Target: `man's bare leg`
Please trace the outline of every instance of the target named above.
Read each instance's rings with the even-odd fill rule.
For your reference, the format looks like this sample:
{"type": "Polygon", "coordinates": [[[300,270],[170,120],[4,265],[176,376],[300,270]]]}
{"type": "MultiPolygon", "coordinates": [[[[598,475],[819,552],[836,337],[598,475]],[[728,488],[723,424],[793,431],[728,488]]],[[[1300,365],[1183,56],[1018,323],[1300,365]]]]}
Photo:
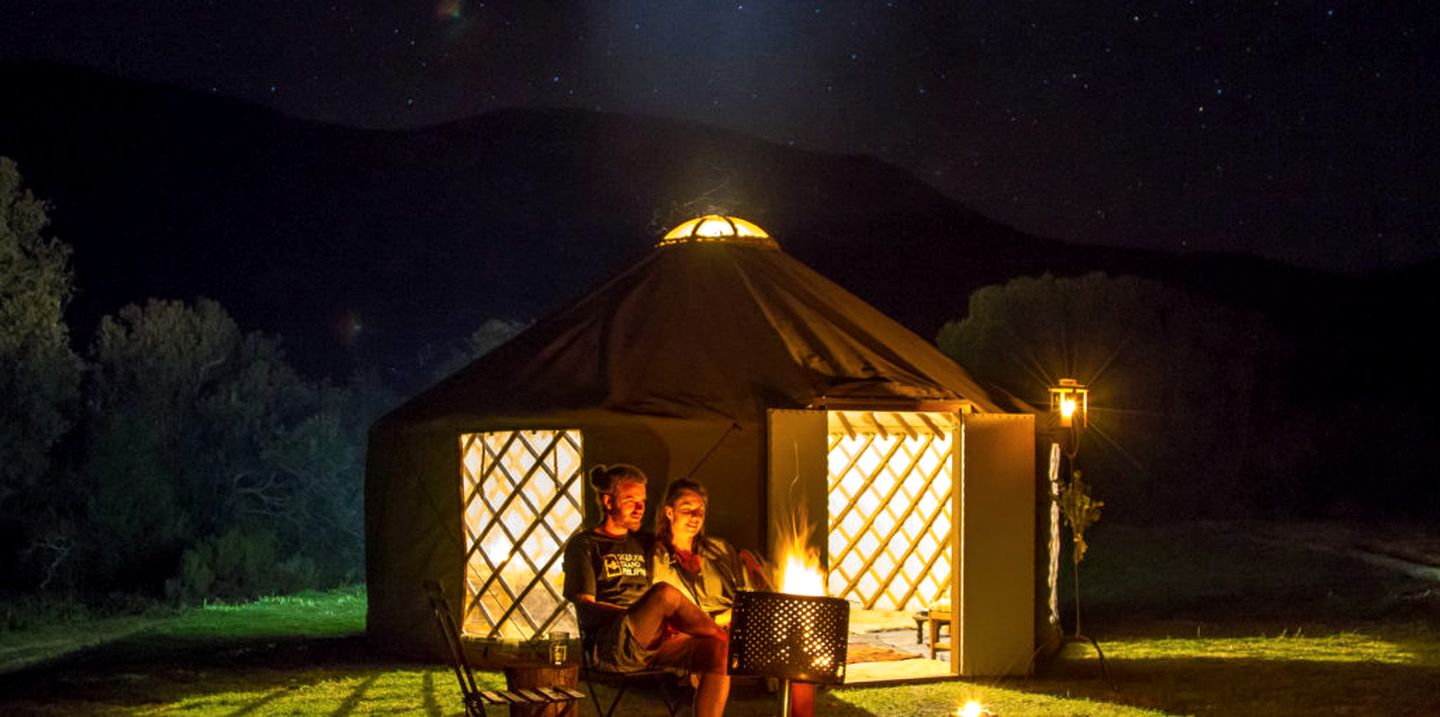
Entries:
{"type": "Polygon", "coordinates": [[[627,609],[632,629],[641,643],[653,648],[664,636],[664,627],[667,623],[677,631],[696,637],[709,637],[728,641],[728,634],[715,623],[713,619],[676,588],[666,583],[657,583],[627,609]]]}

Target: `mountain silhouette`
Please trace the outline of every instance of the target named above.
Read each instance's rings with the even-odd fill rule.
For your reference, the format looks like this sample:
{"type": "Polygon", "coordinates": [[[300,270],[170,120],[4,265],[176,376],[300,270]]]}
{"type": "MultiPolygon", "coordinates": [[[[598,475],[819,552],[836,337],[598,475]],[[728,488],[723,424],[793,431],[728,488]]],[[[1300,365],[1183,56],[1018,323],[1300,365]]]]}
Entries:
{"type": "Polygon", "coordinates": [[[1402,380],[1374,373],[1419,370],[1419,362],[1375,349],[1395,342],[1405,320],[1396,307],[1433,312],[1437,262],[1375,277],[1341,277],[1242,255],[1182,254],[1073,244],[1026,234],[986,218],[899,169],[868,156],[825,154],[781,146],[743,134],[680,121],[561,109],[508,109],[438,126],[402,131],[359,129],[294,119],[235,99],[109,77],[84,69],[42,64],[0,64],[0,155],[13,157],[36,195],[50,202],[54,234],[73,246],[79,293],[72,307],[72,325],[81,344],[99,316],[143,299],[209,297],[220,301],[244,327],[279,334],[293,362],[308,373],[342,378],[358,366],[380,367],[400,377],[423,375],[446,349],[491,317],[539,318],[645,254],[663,231],[691,216],[720,210],[750,219],[769,231],[788,252],[928,338],[947,320],[962,318],[972,290],[1017,276],[1102,271],[1151,277],[1225,303],[1265,311],[1305,349],[1325,352],[1305,369],[1305,379],[1375,384],[1366,389],[1397,394],[1402,380]],[[1337,342],[1336,321],[1352,322],[1337,342]]]}

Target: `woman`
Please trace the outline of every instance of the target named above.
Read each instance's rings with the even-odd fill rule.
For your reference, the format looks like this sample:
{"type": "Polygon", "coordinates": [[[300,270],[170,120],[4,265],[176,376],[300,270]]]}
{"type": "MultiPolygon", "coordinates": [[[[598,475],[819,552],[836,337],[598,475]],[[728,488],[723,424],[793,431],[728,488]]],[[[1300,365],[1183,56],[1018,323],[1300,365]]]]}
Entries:
{"type": "Polygon", "coordinates": [[[731,681],[726,671],[727,633],[697,606],[689,593],[670,584],[649,582],[648,569],[651,542],[648,535],[638,533],[646,507],[646,478],[642,471],[632,465],[621,465],[593,467],[589,475],[602,515],[602,522],[594,528],[579,531],[568,540],[563,554],[564,595],[577,607],[586,665],[618,673],[664,666],[682,667],[689,671],[695,691],[693,713],[699,717],[718,717],[723,714],[731,681]]]}
{"type": "Polygon", "coordinates": [[[707,500],[706,490],[698,483],[688,479],[677,479],[667,487],[662,509],[657,515],[656,541],[651,554],[652,582],[669,584],[679,589],[713,618],[719,626],[728,627],[736,593],[742,589],[753,589],[735,547],[721,539],[703,533],[707,500]]]}
{"type": "MultiPolygon", "coordinates": [[[[736,593],[742,589],[770,589],[765,577],[768,572],[758,560],[747,551],[738,551],[725,540],[705,535],[703,531],[707,499],[706,491],[698,482],[679,478],[667,487],[662,509],[657,515],[655,542],[650,559],[652,582],[673,585],[713,617],[716,624],[728,630],[736,593]]],[[[797,682],[791,685],[791,717],[809,717],[814,714],[814,689],[812,684],[797,682]]]]}

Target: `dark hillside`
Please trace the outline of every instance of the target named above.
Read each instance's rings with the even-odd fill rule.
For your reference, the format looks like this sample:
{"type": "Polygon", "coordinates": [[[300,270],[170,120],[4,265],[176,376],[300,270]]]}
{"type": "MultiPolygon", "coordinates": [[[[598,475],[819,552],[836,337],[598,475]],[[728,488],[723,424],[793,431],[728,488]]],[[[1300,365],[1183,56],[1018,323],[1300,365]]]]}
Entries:
{"type": "Polygon", "coordinates": [[[657,234],[683,219],[717,207],[752,219],[775,235],[786,250],[928,337],[947,319],[962,317],[971,290],[1018,275],[1102,271],[1154,277],[1230,304],[1263,310],[1307,347],[1328,349],[1305,369],[1313,378],[1393,392],[1397,379],[1351,361],[1385,360],[1386,306],[1429,306],[1434,265],[1371,281],[1342,278],[1235,255],[1182,255],[1075,245],[1023,234],[987,219],[904,172],[870,157],[817,154],[783,147],[740,134],[680,122],[574,111],[508,110],[421,130],[398,132],[363,130],[298,121],[237,101],[52,66],[4,65],[0,75],[0,153],[15,158],[36,193],[52,201],[56,235],[73,245],[81,292],[73,311],[82,332],[102,313],[150,296],[216,298],[245,326],[283,334],[295,361],[313,372],[343,375],[361,361],[408,373],[491,316],[535,317],[576,296],[646,251],[657,234]],[[1336,337],[1337,325],[1357,332],[1336,337]]]}

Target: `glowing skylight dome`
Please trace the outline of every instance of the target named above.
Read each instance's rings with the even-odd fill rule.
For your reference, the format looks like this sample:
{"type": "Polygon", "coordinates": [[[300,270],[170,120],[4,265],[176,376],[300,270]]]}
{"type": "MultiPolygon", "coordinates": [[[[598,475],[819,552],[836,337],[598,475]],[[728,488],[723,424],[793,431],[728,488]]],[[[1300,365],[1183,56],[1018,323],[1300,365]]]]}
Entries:
{"type": "Polygon", "coordinates": [[[737,217],[712,214],[685,221],[668,232],[656,246],[666,246],[691,243],[734,243],[778,249],[778,244],[762,229],[753,223],[737,217]]]}

